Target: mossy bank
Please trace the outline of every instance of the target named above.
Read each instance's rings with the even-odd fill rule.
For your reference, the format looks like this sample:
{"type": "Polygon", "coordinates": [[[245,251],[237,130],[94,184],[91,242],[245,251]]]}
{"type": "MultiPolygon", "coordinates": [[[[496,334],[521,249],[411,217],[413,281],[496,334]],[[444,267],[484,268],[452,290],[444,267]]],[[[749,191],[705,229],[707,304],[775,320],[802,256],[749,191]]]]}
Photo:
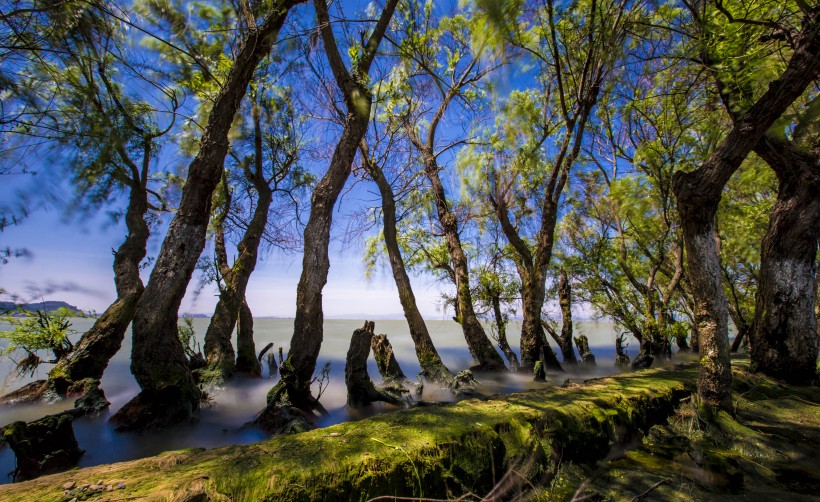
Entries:
{"type": "Polygon", "coordinates": [[[277,437],[252,445],[175,451],[144,459],[65,472],[14,485],[0,486],[0,500],[58,501],[84,498],[100,500],[366,500],[383,495],[454,499],[468,493],[484,495],[503,492],[510,496],[555,479],[565,465],[594,463],[637,442],[652,425],[664,423],[693,389],[697,370],[693,366],[667,370],[653,370],[590,381],[583,385],[520,393],[483,400],[473,399],[449,405],[421,407],[294,435],[277,437]],[[120,487],[106,492],[103,487],[120,487]],[[98,489],[79,489],[93,485],[98,489]]]}

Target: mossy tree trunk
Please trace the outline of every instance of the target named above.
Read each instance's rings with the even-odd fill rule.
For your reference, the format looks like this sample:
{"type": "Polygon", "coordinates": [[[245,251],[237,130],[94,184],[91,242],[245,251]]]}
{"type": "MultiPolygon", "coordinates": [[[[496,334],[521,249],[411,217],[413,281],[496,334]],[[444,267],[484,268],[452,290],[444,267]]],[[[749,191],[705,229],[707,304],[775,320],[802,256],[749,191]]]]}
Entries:
{"type": "Polygon", "coordinates": [[[125,218],[128,236],[115,253],[114,263],[115,281],[117,298],[95,322],[93,326],[84,334],[69,355],[58,362],[49,373],[49,386],[59,394],[64,394],[71,385],[85,379],[100,380],[110,360],[120,348],[127,328],[133,318],[138,301],[144,289],[139,273],[140,263],[146,254],[146,247],[150,232],[145,217],[148,209],[147,190],[148,168],[150,160],[150,144],[147,144],[143,164],[136,179],[129,178],[129,201],[125,218]]]}
{"type": "Polygon", "coordinates": [[[817,323],[815,315],[815,290],[816,260],[820,230],[820,144],[804,151],[792,142],[763,138],[755,150],[776,172],[779,182],[778,196],[770,217],[769,226],[762,243],[760,277],[756,298],[754,328],[751,341],[752,369],[797,384],[808,384],[817,380],[817,358],[818,354],[817,323]]]}
{"type": "Polygon", "coordinates": [[[596,361],[594,355],[590,350],[589,345],[588,338],[584,335],[580,335],[574,339],[575,343],[577,346],[578,352],[584,364],[594,366],[596,365],[596,361]]]}
{"type": "Polygon", "coordinates": [[[280,0],[271,5],[264,20],[258,26],[250,16],[235,60],[215,100],[202,136],[199,150],[188,169],[188,176],[177,212],[170,225],[145,290],[138,303],[133,324],[133,343],[131,369],[141,389],[140,394],[112,417],[112,421],[126,428],[133,426],[161,427],[188,419],[199,406],[200,393],[193,379],[177,334],[177,313],[198,259],[204,246],[213,190],[219,181],[229,144],[229,131],[258,64],[270,51],[290,9],[298,2],[293,0],[280,0]],[[152,415],[149,424],[133,419],[152,415]]]}
{"type": "Polygon", "coordinates": [[[393,276],[398,292],[401,305],[408,325],[422,373],[429,380],[451,386],[454,382],[452,373],[443,363],[437,351],[418,307],[406,269],[397,238],[397,225],[395,196],[392,188],[380,166],[369,158],[367,151],[363,148],[362,156],[366,168],[376,184],[379,190],[382,202],[383,232],[384,240],[393,276]]]}
{"type": "Polygon", "coordinates": [[[381,41],[385,34],[398,1],[388,0],[375,27],[351,73],[347,69],[337,47],[325,0],[315,0],[314,4],[327,57],[336,82],[343,94],[346,110],[342,135],[334,151],[328,170],[315,188],[312,196],[310,216],[304,231],[304,245],[302,271],[297,288],[297,300],[293,334],[287,358],[280,367],[281,379],[268,395],[267,405],[256,421],[264,427],[279,432],[286,430],[288,417],[296,411],[309,416],[315,411],[324,409],[311,394],[310,387],[323,337],[322,291],[325,284],[330,266],[328,252],[333,209],[337,199],[351,171],[352,163],[368,125],[372,103],[372,95],[366,84],[369,78],[369,70],[381,41]]]}
{"type": "MultiPolygon", "coordinates": [[[[222,379],[230,377],[235,369],[235,353],[231,344],[231,337],[243,304],[248,282],[256,266],[259,248],[268,220],[268,214],[273,196],[272,180],[266,179],[264,168],[263,142],[261,122],[261,111],[259,103],[254,103],[252,114],[254,129],[254,161],[253,168],[245,167],[245,176],[253,186],[257,195],[256,206],[243,236],[237,247],[238,255],[232,266],[223,273],[223,284],[220,290],[220,297],[205,336],[205,353],[209,371],[218,372],[222,379]]],[[[296,157],[290,156],[285,165],[275,167],[274,178],[289,171],[296,157]]],[[[252,325],[245,323],[247,341],[247,327],[251,329],[250,339],[252,343],[252,325]]],[[[222,254],[226,254],[224,250],[224,229],[221,242],[222,254]]],[[[251,348],[251,353],[256,349],[251,348]]]]}
{"type": "Polygon", "coordinates": [[[736,117],[732,130],[698,169],[688,173],[676,172],[673,179],[673,190],[677,200],[685,244],[688,276],[693,292],[698,329],[701,364],[698,383],[698,392],[701,404],[707,410],[714,411],[720,409],[731,411],[731,375],[728,338],[728,308],[721,281],[721,272],[715,237],[714,218],[722,191],[731,176],[772,125],[816,77],[820,68],[820,49],[816,19],[807,19],[784,73],[777,79],[770,83],[765,93],[746,111],[736,117]]]}

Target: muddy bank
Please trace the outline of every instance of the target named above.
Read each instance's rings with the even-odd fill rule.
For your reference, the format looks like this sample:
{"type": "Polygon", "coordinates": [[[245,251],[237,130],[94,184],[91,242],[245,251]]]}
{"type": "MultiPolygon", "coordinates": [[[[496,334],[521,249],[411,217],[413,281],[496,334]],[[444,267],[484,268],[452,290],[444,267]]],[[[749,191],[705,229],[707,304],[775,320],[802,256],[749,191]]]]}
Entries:
{"type": "Polygon", "coordinates": [[[682,399],[691,394],[697,370],[691,367],[677,370],[655,370],[591,381],[587,385],[526,392],[484,400],[471,399],[454,404],[418,408],[289,436],[282,436],[251,445],[170,452],[141,460],[76,470],[0,488],[0,499],[43,501],[88,497],[102,501],[137,497],[141,500],[227,500],[364,500],[381,495],[396,495],[439,498],[504,491],[512,493],[529,490],[532,483],[549,481],[565,463],[594,462],[637,441],[650,426],[665,422],[682,399]],[[122,488],[107,493],[104,489],[109,486],[122,488]],[[90,491],[91,484],[104,490],[90,491]]]}

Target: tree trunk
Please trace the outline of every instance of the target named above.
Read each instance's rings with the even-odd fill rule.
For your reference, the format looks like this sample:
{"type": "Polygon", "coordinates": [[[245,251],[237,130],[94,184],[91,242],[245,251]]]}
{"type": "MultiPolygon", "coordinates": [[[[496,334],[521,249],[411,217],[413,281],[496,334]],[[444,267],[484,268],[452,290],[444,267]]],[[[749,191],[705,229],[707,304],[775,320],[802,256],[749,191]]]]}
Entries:
{"type": "Polygon", "coordinates": [[[380,167],[366,160],[368,170],[378,187],[382,199],[383,221],[383,235],[394,279],[398,292],[401,305],[408,325],[422,373],[428,380],[452,386],[454,381],[452,372],[444,365],[434,345],[422,316],[418,309],[408,274],[401,253],[397,238],[396,221],[396,205],[393,190],[380,167]]]}
{"type": "Polygon", "coordinates": [[[625,350],[624,342],[625,336],[624,334],[621,334],[616,337],[615,342],[615,352],[616,350],[615,366],[619,368],[627,368],[630,364],[630,359],[625,350]]]}
{"type": "Polygon", "coordinates": [[[345,372],[345,382],[347,389],[347,405],[353,407],[365,407],[377,401],[387,402],[393,404],[400,404],[402,399],[376,388],[369,377],[367,369],[367,361],[370,353],[374,331],[374,322],[365,321],[364,327],[354,330],[346,359],[345,372]]]}
{"type": "Polygon", "coordinates": [[[447,248],[455,275],[456,294],[460,323],[469,349],[472,356],[477,363],[477,369],[494,371],[506,369],[502,358],[495,349],[486,334],[475,313],[470,289],[468,264],[466,255],[461,244],[456,216],[452,213],[447,202],[445,192],[439,176],[439,167],[431,151],[425,151],[425,172],[431,183],[439,220],[443,230],[447,248]]]}
{"type": "Polygon", "coordinates": [[[235,371],[254,377],[261,377],[262,373],[261,363],[257,357],[254,340],[253,321],[252,313],[247,303],[246,298],[243,298],[240,308],[237,325],[237,353],[235,371]]]}
{"type": "Polygon", "coordinates": [[[585,365],[595,366],[596,362],[595,358],[589,347],[588,339],[585,335],[581,335],[574,339],[577,346],[578,352],[580,355],[582,360],[585,365]]]}
{"type": "Polygon", "coordinates": [[[814,310],[817,246],[820,230],[820,152],[803,152],[790,143],[763,138],[755,149],[775,171],[779,179],[778,197],[771,214],[769,226],[762,243],[760,277],[756,299],[754,327],[751,343],[752,369],[795,384],[809,384],[817,380],[817,358],[818,354],[817,323],[814,310]]]}
{"type": "Polygon", "coordinates": [[[69,355],[59,361],[49,373],[49,386],[62,396],[72,384],[88,378],[100,380],[110,360],[120,348],[127,328],[131,322],[144,287],[139,275],[139,266],[146,253],[146,247],[150,232],[145,217],[148,206],[146,189],[138,180],[130,188],[129,202],[125,219],[128,235],[123,243],[115,253],[114,266],[117,300],[105,310],[90,329],[84,334],[69,355]]]}
{"type": "Polygon", "coordinates": [[[401,369],[393,351],[392,346],[384,333],[371,337],[371,346],[378,369],[385,383],[395,383],[402,384],[406,382],[407,378],[401,369]]]}
{"type": "MultiPolygon", "coordinates": [[[[219,378],[225,379],[231,376],[235,367],[235,353],[230,340],[242,306],[248,282],[256,266],[259,246],[267,223],[268,213],[272,200],[272,190],[261,176],[261,165],[253,181],[258,197],[257,204],[254,213],[242,239],[237,246],[238,256],[229,272],[224,278],[225,283],[205,336],[205,351],[209,371],[218,373],[219,378]]],[[[257,158],[261,164],[261,157],[257,151],[257,158]]],[[[255,351],[252,347],[251,354],[255,351]]]]}
{"type": "Polygon", "coordinates": [[[820,68],[820,45],[816,19],[807,19],[787,67],[781,76],[770,83],[765,93],[745,112],[735,118],[733,128],[702,165],[696,170],[688,173],[676,172],[673,178],[673,188],[677,201],[684,236],[689,278],[692,286],[699,339],[701,368],[698,383],[698,392],[702,409],[711,412],[721,409],[731,412],[731,374],[728,341],[728,308],[721,282],[721,273],[714,233],[714,216],[724,187],[731,176],[772,125],[816,77],[820,68]]]}
{"type": "Polygon", "coordinates": [[[190,165],[179,208],[170,226],[144,292],[139,301],[133,323],[133,343],[131,369],[141,389],[141,393],[112,417],[112,421],[125,428],[135,425],[132,418],[152,414],[151,420],[141,426],[160,427],[187,420],[199,408],[200,393],[191,375],[177,332],[177,312],[205,242],[205,236],[210,213],[211,195],[219,180],[229,145],[228,135],[234,118],[260,60],[269,53],[290,8],[298,2],[290,0],[281,0],[270,8],[270,13],[259,27],[249,27],[235,61],[214,103],[196,156],[190,165]]]}
{"type": "MultiPolygon", "coordinates": [[[[571,288],[565,271],[562,267],[560,274],[558,287],[559,303],[562,315],[562,327],[561,334],[558,340],[561,351],[564,364],[577,365],[577,360],[572,346],[573,334],[573,328],[571,306],[571,288]]],[[[579,348],[579,354],[584,357],[579,348]]]]}
{"type": "Polygon", "coordinates": [[[510,366],[510,371],[517,372],[519,368],[519,362],[515,352],[511,348],[507,339],[506,332],[506,323],[501,310],[500,299],[497,294],[493,294],[492,299],[492,303],[498,338],[498,345],[504,354],[508,361],[510,366]]]}
{"type": "Polygon", "coordinates": [[[333,207],[350,173],[353,160],[366,131],[372,106],[372,95],[362,82],[367,81],[370,66],[396,7],[398,0],[388,0],[376,26],[369,38],[363,53],[354,68],[353,75],[349,74],[337,49],[325,0],[313,0],[326,53],[335,79],[344,96],[347,112],[341,138],[336,146],[327,171],[314,190],[311,201],[311,212],[305,229],[302,271],[298,285],[294,330],[287,359],[280,366],[281,379],[268,394],[266,407],[259,416],[256,422],[270,431],[281,432],[287,429],[290,417],[298,413],[311,415],[317,411],[325,411],[318,400],[311,395],[310,386],[323,336],[322,289],[326,283],[330,264],[328,254],[333,207]]]}

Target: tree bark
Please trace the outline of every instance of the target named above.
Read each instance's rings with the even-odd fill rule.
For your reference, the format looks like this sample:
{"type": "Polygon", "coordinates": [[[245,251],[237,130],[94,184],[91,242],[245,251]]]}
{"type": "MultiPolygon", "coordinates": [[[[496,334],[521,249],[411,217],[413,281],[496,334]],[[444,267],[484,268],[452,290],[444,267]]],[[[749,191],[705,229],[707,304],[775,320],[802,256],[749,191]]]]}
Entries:
{"type": "Polygon", "coordinates": [[[374,322],[365,321],[364,327],[354,330],[346,359],[345,374],[345,382],[347,389],[347,405],[353,407],[366,407],[377,401],[387,402],[393,404],[400,404],[402,399],[376,388],[369,377],[367,369],[367,360],[370,353],[374,332],[374,322]]]}
{"type": "Polygon", "coordinates": [[[491,343],[478,319],[474,309],[470,287],[468,263],[466,255],[461,244],[456,216],[450,209],[446,199],[445,191],[439,176],[439,167],[433,154],[431,145],[425,145],[423,152],[425,163],[425,173],[431,183],[439,221],[443,230],[446,244],[455,276],[456,290],[456,301],[458,306],[459,320],[469,349],[472,356],[477,363],[477,369],[494,371],[506,369],[503,360],[491,343]]]}
{"type": "Polygon", "coordinates": [[[630,364],[630,359],[625,350],[624,344],[625,334],[621,334],[616,337],[615,342],[615,349],[616,353],[615,362],[615,366],[619,368],[627,368],[630,364]]]}
{"type": "Polygon", "coordinates": [[[304,244],[302,272],[297,288],[297,300],[293,334],[287,358],[280,367],[281,379],[268,395],[267,405],[257,420],[259,424],[275,432],[284,430],[282,425],[294,409],[310,414],[323,409],[317,400],[311,395],[310,386],[323,336],[322,289],[326,283],[330,264],[328,254],[333,207],[350,173],[353,160],[368,126],[373,96],[363,82],[367,81],[369,69],[398,2],[397,0],[388,0],[376,26],[368,41],[352,75],[347,70],[337,48],[325,0],[315,0],[314,3],[326,54],[336,81],[343,94],[347,110],[342,135],[335,149],[327,172],[315,188],[311,201],[311,211],[304,233],[304,244]]]}
{"type": "Polygon", "coordinates": [[[820,235],[820,147],[811,152],[801,150],[791,142],[763,138],[755,150],[775,171],[779,180],[778,197],[770,217],[769,226],[762,243],[760,277],[757,294],[751,344],[752,369],[795,384],[809,384],[817,380],[817,358],[818,354],[817,323],[815,315],[815,284],[817,248],[820,235]]]}
{"type": "Polygon", "coordinates": [[[204,246],[206,230],[210,214],[211,196],[219,180],[229,145],[228,133],[258,64],[270,51],[290,9],[298,2],[291,0],[281,0],[270,7],[270,12],[260,26],[249,26],[236,59],[215,101],[202,137],[198,153],[189,166],[187,179],[178,211],[172,221],[145,290],[138,303],[133,325],[133,343],[131,369],[142,392],[111,419],[125,429],[132,425],[132,417],[140,415],[136,410],[141,409],[156,413],[147,427],[165,426],[188,419],[199,406],[200,393],[192,378],[177,332],[177,313],[198,258],[204,246]]]}
{"type": "Polygon", "coordinates": [[[417,304],[401,253],[397,237],[396,207],[394,193],[381,168],[373,163],[369,159],[365,159],[365,163],[371,176],[377,185],[381,196],[383,217],[383,234],[393,276],[398,292],[401,305],[408,325],[422,373],[429,380],[452,386],[454,382],[452,373],[443,363],[436,349],[417,304]]]}
{"type": "MultiPolygon", "coordinates": [[[[231,268],[224,276],[224,284],[212,318],[205,336],[205,353],[210,372],[217,372],[223,379],[231,376],[235,368],[235,353],[231,344],[231,337],[243,304],[248,282],[257,262],[259,246],[268,221],[268,214],[272,201],[273,191],[264,178],[262,166],[261,135],[258,115],[254,113],[258,148],[256,152],[256,172],[246,173],[253,184],[258,196],[256,208],[243,237],[237,246],[238,255],[231,268]]],[[[256,350],[251,346],[250,355],[256,350]]]]}
{"type": "Polygon", "coordinates": [[[510,366],[510,371],[517,372],[520,365],[516,354],[510,346],[506,334],[506,321],[501,310],[501,304],[500,297],[494,293],[492,297],[492,306],[496,325],[498,340],[498,346],[504,354],[508,361],[510,366]]]}
{"type": "Polygon", "coordinates": [[[146,253],[147,242],[150,231],[145,219],[148,208],[146,185],[147,173],[143,180],[132,180],[125,219],[128,235],[114,255],[115,284],[117,293],[117,300],[107,308],[94,324],[81,338],[69,355],[59,361],[49,373],[49,386],[62,396],[72,384],[88,378],[100,380],[110,360],[120,348],[127,328],[131,322],[144,287],[139,275],[139,266],[146,253]]]}
{"type": "Polygon", "coordinates": [[[403,384],[408,380],[402,370],[396,358],[391,344],[384,333],[371,337],[371,347],[376,361],[378,370],[384,382],[403,384]]]}
{"type": "Polygon", "coordinates": [[[673,178],[673,188],[677,201],[684,237],[689,277],[694,295],[695,311],[698,328],[701,367],[698,382],[698,392],[703,409],[714,412],[718,409],[731,411],[731,375],[728,338],[728,308],[721,282],[721,273],[715,240],[714,217],[722,191],[727,181],[772,125],[816,77],[820,68],[820,54],[816,21],[812,20],[805,25],[785,72],[768,86],[767,90],[752,107],[735,120],[734,127],[698,170],[687,173],[677,172],[673,178]]]}
{"type": "Polygon", "coordinates": [[[244,373],[253,377],[261,377],[262,373],[261,363],[256,355],[256,350],[254,341],[253,320],[252,313],[247,303],[246,298],[243,298],[240,308],[237,325],[237,351],[235,371],[240,373],[244,373]]]}
{"type": "Polygon", "coordinates": [[[584,335],[580,335],[574,339],[580,356],[582,360],[585,365],[595,366],[596,362],[595,358],[589,347],[588,338],[584,335]]]}
{"type": "MultiPolygon", "coordinates": [[[[577,365],[577,360],[572,346],[573,334],[573,328],[571,306],[571,288],[565,270],[561,268],[558,287],[559,299],[559,303],[562,315],[562,327],[561,334],[558,340],[559,346],[562,352],[562,357],[564,364],[577,365]]],[[[584,357],[579,348],[579,354],[584,357]]]]}

